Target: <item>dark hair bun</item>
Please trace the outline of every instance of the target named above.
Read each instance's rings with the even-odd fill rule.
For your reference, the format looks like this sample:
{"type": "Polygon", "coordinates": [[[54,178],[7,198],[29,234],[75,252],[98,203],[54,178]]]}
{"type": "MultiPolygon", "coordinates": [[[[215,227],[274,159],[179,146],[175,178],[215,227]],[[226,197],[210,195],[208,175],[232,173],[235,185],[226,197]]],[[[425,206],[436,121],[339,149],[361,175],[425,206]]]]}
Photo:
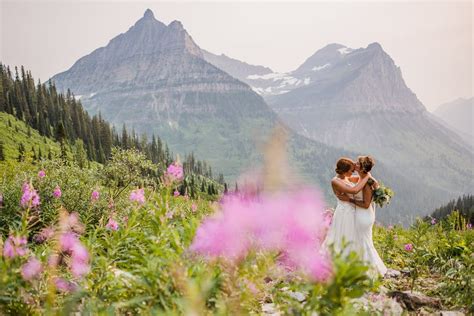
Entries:
{"type": "Polygon", "coordinates": [[[352,169],[354,164],[352,160],[348,158],[342,157],[337,161],[336,166],[335,172],[341,175],[351,170],[352,169]]]}
{"type": "Polygon", "coordinates": [[[365,172],[370,172],[375,164],[375,161],[373,157],[369,156],[359,156],[358,159],[359,162],[361,167],[361,170],[365,172]]]}

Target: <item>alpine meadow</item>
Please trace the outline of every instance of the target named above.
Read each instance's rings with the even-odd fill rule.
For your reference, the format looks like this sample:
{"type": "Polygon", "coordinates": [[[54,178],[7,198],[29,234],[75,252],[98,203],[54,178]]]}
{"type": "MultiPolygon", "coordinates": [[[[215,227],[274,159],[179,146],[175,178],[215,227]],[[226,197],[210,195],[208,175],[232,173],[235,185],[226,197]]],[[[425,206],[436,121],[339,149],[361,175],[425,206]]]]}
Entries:
{"type": "MultiPolygon", "coordinates": [[[[224,11],[230,20],[215,34],[223,33],[242,12],[248,12],[248,24],[230,36],[259,36],[246,31],[271,22],[285,3],[215,3],[215,10],[199,16],[211,4],[198,2],[141,4],[107,2],[35,3],[2,1],[2,59],[0,63],[0,315],[470,315],[474,313],[474,172],[473,121],[474,97],[453,94],[454,89],[440,83],[438,88],[454,95],[436,108],[427,107],[416,93],[396,59],[416,56],[392,49],[406,21],[423,41],[430,41],[421,8],[426,8],[426,21],[442,33],[458,22],[451,11],[458,4],[442,3],[447,9],[431,23],[437,3],[381,4],[407,10],[407,5],[414,5],[409,19],[399,19],[399,11],[385,9],[386,22],[375,18],[379,4],[367,5],[367,20],[343,30],[357,35],[351,45],[367,34],[363,26],[373,20],[393,25],[385,38],[375,38],[358,49],[328,41],[291,71],[279,72],[272,66],[255,64],[213,51],[215,47],[201,47],[193,33],[209,46],[210,40],[201,32],[224,11]],[[131,17],[136,21],[123,31],[113,25],[94,28],[97,34],[118,30],[106,45],[89,51],[58,73],[40,81],[33,55],[41,56],[42,65],[60,63],[48,57],[49,44],[34,50],[15,48],[25,61],[13,65],[13,47],[31,47],[39,31],[50,43],[53,35],[42,30],[59,26],[37,9],[44,5],[60,20],[69,15],[72,23],[57,31],[75,39],[79,47],[96,22],[92,9],[109,8],[116,18],[131,17]],[[193,18],[166,22],[175,9],[193,13],[193,18]],[[255,22],[249,8],[258,12],[265,7],[266,16],[255,22]],[[88,26],[82,30],[73,26],[75,13],[88,26]],[[133,17],[135,12],[117,9],[139,6],[143,16],[133,17]],[[21,18],[38,11],[36,19],[21,18]],[[26,24],[19,29],[11,19],[26,24]]],[[[333,10],[324,28],[314,32],[324,39],[331,35],[338,41],[336,20],[344,20],[346,9],[357,11],[361,3],[355,0],[339,3],[309,2],[309,7],[333,10]]],[[[268,47],[288,38],[278,27],[268,38],[268,47]]],[[[297,23],[294,17],[279,21],[291,31],[297,23]]],[[[301,14],[302,24],[306,16],[322,17],[317,11],[301,14]]],[[[275,50],[283,61],[295,57],[275,50]]],[[[56,50],[68,50],[56,37],[56,50]]],[[[301,3],[286,12],[296,16],[301,3]]],[[[249,45],[244,47],[250,52],[265,48],[249,45]]],[[[444,56],[445,51],[429,51],[434,56],[444,56]]],[[[310,31],[294,32],[301,38],[310,31]]],[[[473,3],[458,2],[466,8],[473,3]]]]}

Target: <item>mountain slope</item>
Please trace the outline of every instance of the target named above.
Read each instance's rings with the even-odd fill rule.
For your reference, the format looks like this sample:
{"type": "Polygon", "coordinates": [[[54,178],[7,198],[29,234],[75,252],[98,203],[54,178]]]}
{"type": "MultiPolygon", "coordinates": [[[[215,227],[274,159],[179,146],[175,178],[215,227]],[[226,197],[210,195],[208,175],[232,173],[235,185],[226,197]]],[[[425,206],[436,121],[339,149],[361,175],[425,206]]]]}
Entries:
{"type": "Polygon", "coordinates": [[[236,78],[240,80],[254,74],[259,75],[263,75],[268,74],[273,72],[270,68],[262,66],[254,65],[249,64],[229,57],[223,54],[219,55],[214,54],[205,50],[202,50],[204,59],[211,64],[224,71],[236,78]]]}
{"type": "MultiPolygon", "coordinates": [[[[235,179],[241,172],[261,160],[259,145],[280,120],[274,111],[248,86],[205,60],[205,55],[177,21],[167,26],[156,20],[148,9],[144,16],[126,32],[111,40],[109,44],[80,59],[68,70],[52,78],[59,90],[71,89],[91,114],[99,112],[116,126],[120,126],[124,123],[141,133],[155,133],[165,140],[173,151],[181,154],[192,151],[209,162],[216,169],[223,172],[227,179],[235,179]]],[[[375,174],[383,178],[386,183],[393,186],[400,198],[381,214],[381,220],[407,223],[413,214],[423,214],[450,196],[449,190],[425,184],[414,194],[415,181],[397,170],[388,168],[384,163],[379,163],[375,174]]],[[[293,162],[308,180],[321,186],[328,196],[332,196],[328,184],[333,175],[335,161],[342,155],[357,156],[350,151],[338,149],[297,134],[289,130],[289,152],[293,162]]]]}
{"type": "Polygon", "coordinates": [[[457,100],[440,105],[433,113],[434,115],[438,117],[462,137],[469,143],[474,147],[474,97],[468,99],[459,98],[457,100]]]}
{"type": "Polygon", "coordinates": [[[25,151],[25,156],[32,156],[33,149],[38,156],[39,152],[44,159],[50,153],[55,156],[59,156],[60,152],[60,144],[47,137],[40,135],[38,131],[30,127],[24,122],[19,120],[13,116],[4,112],[0,112],[0,141],[2,142],[4,150],[5,160],[14,160],[18,158],[19,154],[19,145],[23,144],[25,151]]]}
{"type": "Polygon", "coordinates": [[[404,82],[400,69],[378,43],[372,43],[367,48],[353,50],[338,46],[327,46],[307,60],[304,64],[291,74],[300,77],[307,76],[311,78],[311,83],[306,86],[294,89],[285,94],[267,97],[268,101],[284,121],[300,133],[311,138],[333,146],[370,153],[396,170],[414,177],[441,190],[448,191],[452,195],[470,192],[473,185],[472,176],[474,172],[473,155],[464,141],[434,119],[404,82]],[[315,71],[321,64],[330,66],[315,71]],[[341,54],[340,49],[344,49],[345,53],[341,54]]]}

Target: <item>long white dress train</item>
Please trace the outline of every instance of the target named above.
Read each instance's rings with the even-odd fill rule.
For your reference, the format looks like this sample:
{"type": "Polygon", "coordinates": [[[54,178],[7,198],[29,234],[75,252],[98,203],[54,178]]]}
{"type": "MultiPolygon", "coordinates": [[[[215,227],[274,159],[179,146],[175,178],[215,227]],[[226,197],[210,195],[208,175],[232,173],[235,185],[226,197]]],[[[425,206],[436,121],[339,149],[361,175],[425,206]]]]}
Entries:
{"type": "MultiPolygon", "coordinates": [[[[387,271],[387,269],[374,246],[373,239],[373,227],[375,220],[375,210],[373,201],[367,209],[361,207],[355,206],[355,225],[357,252],[362,260],[369,264],[372,270],[383,276],[387,271]]],[[[362,190],[353,197],[358,200],[362,200],[362,190]]]]}

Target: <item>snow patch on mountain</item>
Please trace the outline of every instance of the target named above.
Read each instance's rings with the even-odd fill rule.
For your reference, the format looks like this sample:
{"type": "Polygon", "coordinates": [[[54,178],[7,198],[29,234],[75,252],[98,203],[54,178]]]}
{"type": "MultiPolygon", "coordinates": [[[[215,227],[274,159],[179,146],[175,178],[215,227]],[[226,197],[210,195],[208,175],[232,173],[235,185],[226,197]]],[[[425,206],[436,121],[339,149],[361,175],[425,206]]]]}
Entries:
{"type": "Polygon", "coordinates": [[[338,50],[341,55],[350,54],[348,53],[352,52],[352,49],[347,47],[345,47],[338,49],[338,50]]]}
{"type": "Polygon", "coordinates": [[[332,64],[329,63],[327,63],[321,66],[316,66],[311,69],[314,71],[319,71],[328,67],[332,64]]]}

